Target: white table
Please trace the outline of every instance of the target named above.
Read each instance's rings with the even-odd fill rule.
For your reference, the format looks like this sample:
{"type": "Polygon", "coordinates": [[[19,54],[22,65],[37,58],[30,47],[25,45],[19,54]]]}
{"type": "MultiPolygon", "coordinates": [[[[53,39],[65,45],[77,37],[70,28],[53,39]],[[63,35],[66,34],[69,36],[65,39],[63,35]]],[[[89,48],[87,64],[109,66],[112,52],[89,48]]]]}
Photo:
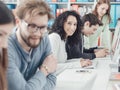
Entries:
{"type": "Polygon", "coordinates": [[[100,60],[99,58],[98,62],[99,61],[98,65],[96,69],[97,73],[97,77],[95,81],[95,83],[92,89],[93,90],[107,90],[109,80],[110,72],[110,66],[109,68],[110,60],[108,59],[102,59],[100,60]]]}
{"type": "MultiPolygon", "coordinates": [[[[97,68],[95,69],[88,69],[93,71],[90,73],[78,73],[77,74],[76,69],[67,69],[60,73],[57,77],[57,82],[56,89],[54,90],[109,90],[107,89],[109,85],[107,84],[109,83],[110,69],[109,65],[111,61],[109,57],[105,57],[107,58],[98,58],[96,59],[98,62],[97,68]]],[[[80,71],[80,68],[79,69],[80,71]]]]}
{"type": "Polygon", "coordinates": [[[89,72],[75,72],[78,70],[78,71],[82,69],[65,69],[67,70],[64,70],[61,74],[57,76],[57,83],[56,90],[91,90],[97,75],[95,70],[89,70],[89,72]]]}

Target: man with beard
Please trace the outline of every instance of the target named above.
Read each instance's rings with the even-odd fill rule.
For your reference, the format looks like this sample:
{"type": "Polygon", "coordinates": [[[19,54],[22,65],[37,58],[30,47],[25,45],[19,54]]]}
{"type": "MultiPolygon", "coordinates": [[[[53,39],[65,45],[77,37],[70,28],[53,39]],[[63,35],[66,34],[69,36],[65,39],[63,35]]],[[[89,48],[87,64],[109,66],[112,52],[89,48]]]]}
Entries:
{"type": "Polygon", "coordinates": [[[8,90],[53,90],[55,86],[56,82],[56,77],[54,74],[57,64],[56,60],[53,56],[51,52],[51,48],[48,36],[45,32],[46,32],[48,20],[52,18],[52,14],[51,16],[50,12],[51,11],[49,7],[44,1],[38,0],[23,0],[19,5],[16,10],[16,13],[18,17],[18,26],[15,32],[13,32],[9,39],[8,46],[8,56],[9,60],[7,76],[8,82],[8,90]]]}

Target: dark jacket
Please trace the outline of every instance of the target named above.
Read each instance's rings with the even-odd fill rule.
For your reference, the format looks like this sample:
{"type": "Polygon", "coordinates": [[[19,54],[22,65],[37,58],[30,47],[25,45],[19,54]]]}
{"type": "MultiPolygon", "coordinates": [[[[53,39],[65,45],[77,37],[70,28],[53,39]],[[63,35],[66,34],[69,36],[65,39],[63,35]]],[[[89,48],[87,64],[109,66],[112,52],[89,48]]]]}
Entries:
{"type": "Polygon", "coordinates": [[[78,40],[78,44],[76,44],[70,45],[68,40],[66,41],[66,45],[67,57],[68,55],[67,59],[80,58],[88,59],[92,60],[92,59],[96,58],[96,56],[94,52],[94,49],[97,49],[97,47],[92,48],[88,49],[85,49],[83,46],[83,42],[85,41],[81,41],[84,39],[82,37],[84,36],[81,36],[82,39],[80,39],[78,40]]]}

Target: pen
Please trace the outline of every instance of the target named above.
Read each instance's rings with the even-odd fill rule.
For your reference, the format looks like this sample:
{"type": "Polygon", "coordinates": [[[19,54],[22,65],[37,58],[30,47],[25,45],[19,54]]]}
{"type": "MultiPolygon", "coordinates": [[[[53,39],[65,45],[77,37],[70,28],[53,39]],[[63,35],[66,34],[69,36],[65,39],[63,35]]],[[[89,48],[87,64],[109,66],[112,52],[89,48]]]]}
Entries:
{"type": "Polygon", "coordinates": [[[92,72],[88,70],[76,70],[76,72],[82,72],[80,73],[84,72],[82,73],[86,72],[90,72],[88,73],[92,72]]]}

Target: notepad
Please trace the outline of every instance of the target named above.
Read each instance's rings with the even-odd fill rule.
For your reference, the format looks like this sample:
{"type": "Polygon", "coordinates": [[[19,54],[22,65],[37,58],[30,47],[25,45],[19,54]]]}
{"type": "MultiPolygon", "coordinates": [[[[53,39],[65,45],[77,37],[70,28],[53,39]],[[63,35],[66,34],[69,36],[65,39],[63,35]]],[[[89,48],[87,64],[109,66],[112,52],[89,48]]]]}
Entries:
{"type": "MultiPolygon", "coordinates": [[[[80,60],[78,59],[74,60],[71,60],[70,62],[70,60],[66,63],[60,63],[57,65],[57,69],[55,73],[57,75],[58,75],[64,71],[65,69],[69,69],[82,68],[81,65],[80,64],[80,60]]],[[[85,69],[93,69],[97,67],[98,61],[94,60],[92,60],[92,65],[86,67],[82,67],[85,69]]]]}
{"type": "Polygon", "coordinates": [[[97,67],[98,61],[94,60],[92,61],[92,65],[91,65],[83,68],[90,69],[95,69],[97,67]]]}
{"type": "MultiPolygon", "coordinates": [[[[80,60],[76,60],[78,59],[74,60],[69,61],[71,60],[69,60],[68,64],[69,62],[69,67],[67,68],[82,68],[81,66],[80,64],[80,60]]],[[[93,69],[97,67],[98,61],[96,60],[92,60],[92,65],[84,67],[82,67],[86,69],[93,69]]]]}

